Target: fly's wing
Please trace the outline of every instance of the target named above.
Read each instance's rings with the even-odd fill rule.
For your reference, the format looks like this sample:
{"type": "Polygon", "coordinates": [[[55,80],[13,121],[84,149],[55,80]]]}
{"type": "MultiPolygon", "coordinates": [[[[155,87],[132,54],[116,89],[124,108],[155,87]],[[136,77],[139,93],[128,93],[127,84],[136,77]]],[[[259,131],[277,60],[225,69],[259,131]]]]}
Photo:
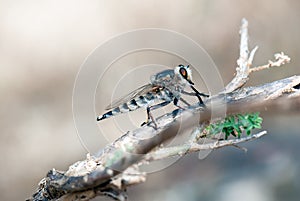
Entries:
{"type": "Polygon", "coordinates": [[[114,101],[104,109],[108,110],[117,107],[123,104],[128,102],[133,99],[141,95],[143,95],[147,93],[147,92],[151,92],[157,88],[157,86],[155,86],[152,84],[148,84],[139,88],[124,96],[114,101]]]}

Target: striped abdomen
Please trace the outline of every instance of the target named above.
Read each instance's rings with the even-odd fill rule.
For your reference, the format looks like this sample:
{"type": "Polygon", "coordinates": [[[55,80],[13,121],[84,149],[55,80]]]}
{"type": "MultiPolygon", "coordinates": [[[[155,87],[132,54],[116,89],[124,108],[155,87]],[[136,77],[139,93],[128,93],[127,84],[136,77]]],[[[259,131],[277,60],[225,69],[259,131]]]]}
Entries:
{"type": "Polygon", "coordinates": [[[125,113],[136,110],[139,108],[146,107],[150,105],[155,101],[153,100],[170,100],[170,102],[173,98],[171,93],[165,90],[163,90],[159,88],[155,88],[154,90],[138,97],[137,97],[126,103],[124,103],[108,112],[102,115],[97,117],[97,121],[98,121],[123,113],[125,113]]]}

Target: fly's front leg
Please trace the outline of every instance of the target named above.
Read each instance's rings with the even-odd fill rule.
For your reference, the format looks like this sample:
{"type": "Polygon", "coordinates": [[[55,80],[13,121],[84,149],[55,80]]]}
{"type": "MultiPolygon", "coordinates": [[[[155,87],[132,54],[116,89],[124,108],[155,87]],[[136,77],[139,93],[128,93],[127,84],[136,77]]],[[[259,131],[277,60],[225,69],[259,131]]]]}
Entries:
{"type": "MultiPolygon", "coordinates": [[[[182,91],[182,95],[183,94],[191,96],[195,96],[198,94],[193,92],[182,91]]],[[[198,95],[205,97],[209,97],[209,95],[199,92],[198,95]]]]}
{"type": "Polygon", "coordinates": [[[194,86],[190,85],[190,86],[195,92],[196,93],[185,92],[187,91],[182,91],[182,93],[188,95],[193,96],[197,96],[197,97],[199,101],[200,105],[204,105],[205,106],[203,101],[201,97],[201,96],[205,97],[209,97],[209,95],[202,93],[199,92],[194,86]]]}
{"type": "Polygon", "coordinates": [[[166,101],[161,103],[160,103],[156,105],[150,106],[147,107],[147,121],[142,123],[142,125],[140,126],[142,126],[149,123],[151,118],[152,121],[153,123],[154,124],[156,129],[158,128],[157,124],[155,119],[151,113],[151,111],[167,105],[172,101],[166,101]]]}

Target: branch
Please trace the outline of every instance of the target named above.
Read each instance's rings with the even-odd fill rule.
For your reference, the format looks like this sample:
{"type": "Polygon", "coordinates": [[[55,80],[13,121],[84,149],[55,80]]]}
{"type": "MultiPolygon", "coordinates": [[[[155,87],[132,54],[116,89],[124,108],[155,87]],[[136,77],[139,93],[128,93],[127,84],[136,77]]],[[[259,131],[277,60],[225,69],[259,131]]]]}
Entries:
{"type": "Polygon", "coordinates": [[[150,162],[156,160],[161,160],[170,157],[177,156],[181,156],[188,153],[198,152],[202,150],[213,150],[221,148],[227,146],[233,146],[243,142],[251,141],[252,140],[257,139],[267,134],[267,132],[266,131],[262,131],[256,134],[238,139],[234,139],[218,141],[211,143],[204,144],[192,143],[187,143],[185,144],[172,147],[163,148],[153,152],[148,153],[145,157],[144,161],[143,162],[145,163],[150,162]]]}
{"type": "MultiPolygon", "coordinates": [[[[102,154],[99,158],[94,158],[95,167],[91,169],[89,165],[89,161],[85,160],[74,164],[77,169],[75,173],[70,170],[64,173],[53,170],[50,170],[43,182],[39,187],[37,193],[33,195],[37,201],[39,197],[44,198],[58,198],[68,193],[76,192],[90,189],[95,190],[101,189],[106,192],[108,184],[111,184],[111,179],[120,174],[131,166],[142,160],[145,154],[149,153],[152,149],[159,146],[168,140],[176,136],[179,126],[182,132],[193,125],[191,123],[193,118],[197,117],[196,113],[201,115],[199,121],[201,123],[209,121],[211,116],[211,105],[208,104],[206,110],[202,110],[196,109],[192,112],[188,110],[176,110],[157,119],[159,127],[157,130],[149,126],[145,126],[129,132],[118,139],[113,143],[105,148],[102,154]],[[82,175],[78,174],[82,172],[86,173],[82,175]]],[[[227,110],[226,114],[233,114],[246,112],[265,111],[275,111],[279,112],[300,110],[300,93],[297,97],[291,98],[287,97],[300,91],[296,88],[300,85],[300,76],[294,76],[292,77],[256,87],[250,87],[238,90],[225,97],[224,95],[215,96],[221,103],[216,107],[223,107],[227,105],[227,110]],[[284,98],[278,98],[281,96],[287,96],[284,98]],[[247,107],[243,106],[247,103],[247,107]],[[275,96],[278,99],[274,100],[275,96]]]]}
{"type": "Polygon", "coordinates": [[[242,23],[240,31],[241,38],[240,41],[240,55],[238,60],[237,61],[238,67],[237,65],[236,71],[236,75],[230,83],[225,87],[224,92],[224,93],[228,93],[233,91],[241,87],[248,81],[249,77],[249,67],[252,63],[253,58],[256,51],[258,47],[256,47],[252,50],[250,54],[251,55],[249,58],[248,38],[248,22],[246,19],[242,19],[242,23]]]}
{"type": "Polygon", "coordinates": [[[249,73],[250,73],[262,70],[267,69],[271,67],[278,67],[284,64],[289,63],[291,59],[286,55],[282,52],[281,53],[277,53],[274,55],[275,59],[275,61],[273,61],[269,60],[268,64],[260,66],[254,67],[250,69],[249,68],[249,73]]]}
{"type": "MultiPolygon", "coordinates": [[[[102,153],[99,157],[89,156],[85,160],[74,163],[67,172],[60,172],[53,169],[49,171],[46,177],[40,183],[36,193],[29,200],[50,200],[54,199],[71,200],[88,200],[99,195],[106,195],[118,200],[126,200],[126,187],[145,181],[146,175],[139,172],[138,165],[145,161],[149,161],[161,159],[174,155],[180,155],[201,150],[208,149],[212,150],[226,146],[238,146],[237,144],[246,141],[256,139],[266,134],[265,130],[259,133],[245,138],[220,141],[201,145],[196,142],[203,136],[205,126],[214,118],[223,118],[223,114],[213,116],[212,112],[226,108],[226,115],[248,112],[252,112],[263,111],[267,112],[272,111],[280,112],[287,111],[300,111],[300,76],[294,76],[258,86],[242,88],[249,78],[250,73],[258,70],[268,68],[263,66],[250,69],[257,47],[249,53],[248,48],[248,22],[243,18],[240,32],[241,36],[240,55],[236,75],[233,79],[225,88],[222,92],[209,98],[205,102],[207,107],[204,109],[197,104],[192,106],[185,110],[177,109],[156,119],[158,125],[158,129],[154,129],[153,125],[151,124],[126,133],[114,142],[106,146],[102,153]],[[189,140],[186,144],[153,150],[177,135],[182,133],[191,128],[195,128],[189,140]]],[[[283,64],[289,61],[288,57],[282,54],[277,57],[276,61],[269,64],[269,67],[283,64]]]]}
{"type": "Polygon", "coordinates": [[[248,41],[248,22],[246,19],[242,19],[242,25],[240,31],[241,38],[240,41],[240,55],[238,60],[237,61],[238,66],[236,69],[236,75],[233,79],[225,88],[223,92],[224,93],[228,93],[240,88],[245,85],[249,78],[250,73],[266,69],[268,68],[277,66],[278,67],[290,62],[290,58],[282,52],[281,53],[277,53],[274,55],[275,59],[275,61],[273,61],[269,60],[268,64],[256,67],[251,68],[254,57],[255,54],[259,46],[255,46],[249,54],[248,41]]]}

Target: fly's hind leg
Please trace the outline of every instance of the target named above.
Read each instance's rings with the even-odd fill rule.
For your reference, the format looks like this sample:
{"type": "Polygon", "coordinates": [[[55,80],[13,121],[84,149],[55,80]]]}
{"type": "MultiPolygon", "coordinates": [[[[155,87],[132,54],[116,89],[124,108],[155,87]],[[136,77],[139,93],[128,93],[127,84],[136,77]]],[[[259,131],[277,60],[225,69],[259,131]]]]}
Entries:
{"type": "Polygon", "coordinates": [[[150,118],[153,123],[156,129],[158,128],[158,126],[155,119],[151,113],[151,111],[167,105],[171,102],[170,101],[166,101],[161,103],[160,103],[156,105],[150,106],[147,107],[147,121],[142,123],[141,126],[146,125],[144,124],[149,124],[150,122],[150,118]]]}

